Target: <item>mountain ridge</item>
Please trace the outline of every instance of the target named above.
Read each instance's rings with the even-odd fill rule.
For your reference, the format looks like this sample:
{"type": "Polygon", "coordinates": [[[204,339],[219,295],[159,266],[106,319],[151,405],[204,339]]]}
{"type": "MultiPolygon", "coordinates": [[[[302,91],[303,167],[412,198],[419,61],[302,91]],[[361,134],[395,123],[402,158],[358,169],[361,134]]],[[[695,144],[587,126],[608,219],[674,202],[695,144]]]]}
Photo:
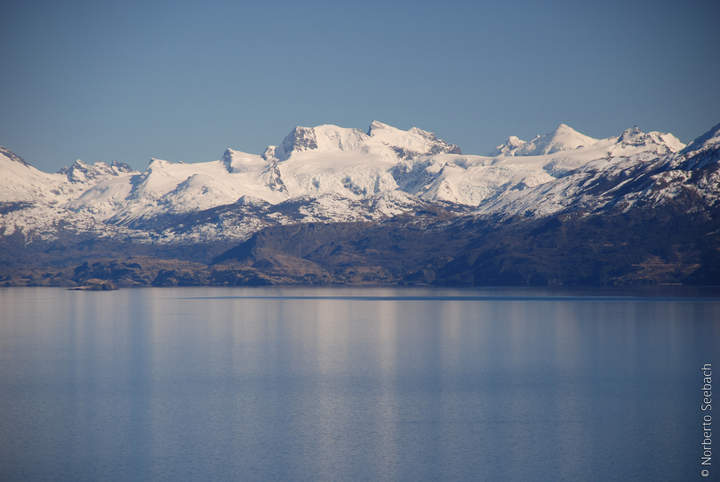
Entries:
{"type": "MultiPolygon", "coordinates": [[[[125,255],[172,257],[179,263],[192,263],[180,278],[168,274],[175,261],[147,262],[151,269],[131,283],[211,282],[215,268],[211,261],[236,244],[261,237],[269,245],[242,261],[228,257],[221,263],[236,266],[217,275],[222,282],[292,283],[486,283],[490,281],[526,283],[578,283],[596,278],[597,283],[709,281],[715,276],[702,259],[715,259],[717,235],[690,227],[683,218],[714,227],[720,212],[720,123],[686,146],[670,134],[630,128],[611,138],[593,139],[563,124],[550,133],[536,138],[531,148],[489,156],[462,154],[460,148],[420,128],[402,130],[375,120],[366,131],[330,125],[294,128],[279,145],[256,155],[227,147],[219,160],[186,164],[153,158],[142,172],[118,162],[74,163],[56,173],[41,172],[4,147],[0,153],[0,243],[7,248],[2,267],[9,284],[22,283],[21,266],[75,263],[89,256],[100,260],[125,255]],[[573,277],[571,270],[552,269],[553,262],[563,265],[559,245],[581,250],[588,233],[621,251],[612,251],[610,271],[593,268],[592,252],[575,260],[588,265],[584,277],[573,277]],[[665,250],[659,232],[682,224],[687,235],[677,237],[678,254],[665,250]],[[295,235],[302,232],[302,245],[315,247],[298,255],[294,247],[276,243],[272,238],[295,235]],[[622,254],[623,235],[662,255],[635,250],[633,260],[622,254]],[[503,252],[516,271],[511,277],[499,274],[506,269],[490,258],[503,252]],[[516,235],[555,245],[547,252],[512,238],[516,235]],[[474,267],[479,255],[485,267],[471,276],[463,263],[474,267]],[[554,234],[547,241],[536,233],[548,229],[554,234]],[[644,266],[648,275],[638,276],[633,265],[644,266]],[[643,232],[652,232],[655,239],[640,242],[643,232]],[[364,270],[362,275],[351,274],[353,263],[364,270]],[[414,247],[412,252],[397,247],[399,241],[414,247]],[[333,245],[333,232],[345,240],[333,245]],[[397,231],[392,237],[382,233],[388,229],[397,231]],[[294,226],[318,226],[299,231],[294,226]],[[332,254],[346,249],[349,256],[332,254]]],[[[28,274],[33,283],[75,283],[68,270],[38,278],[28,274]]],[[[516,149],[528,143],[511,140],[516,149]]]]}
{"type": "MultiPolygon", "coordinates": [[[[564,199],[555,203],[543,202],[537,207],[523,206],[523,201],[532,190],[561,186],[563,178],[584,168],[607,170],[621,158],[632,164],[673,154],[684,146],[667,134],[627,130],[616,138],[593,139],[562,123],[550,134],[538,137],[533,149],[548,153],[533,155],[503,154],[493,157],[461,154],[460,148],[416,127],[402,130],[378,121],[372,121],[366,132],[327,124],[314,127],[295,127],[276,148],[269,146],[262,155],[227,148],[220,160],[195,163],[176,163],[153,158],[142,173],[118,162],[88,164],[78,161],[54,174],[39,171],[23,161],[26,172],[0,164],[7,181],[0,183],[0,202],[29,202],[33,207],[14,211],[0,218],[0,233],[10,234],[17,229],[33,238],[52,236],[53,226],[65,221],[101,236],[129,236],[141,242],[188,241],[209,236],[248,236],[252,230],[220,225],[201,227],[192,235],[177,239],[169,232],[160,236],[127,228],[131,223],[169,214],[193,213],[255,199],[276,206],[293,199],[309,199],[318,206],[316,211],[336,212],[335,220],[378,219],[412,211],[420,203],[449,203],[473,210],[479,215],[516,214],[523,211],[547,215],[567,207],[576,199],[568,189],[551,197],[564,199]],[[373,205],[372,209],[351,210],[361,199],[373,205]],[[578,139],[592,139],[591,145],[578,147],[578,139]]],[[[277,211],[274,216],[283,224],[317,220],[311,208],[288,220],[277,211]]],[[[247,222],[254,227],[275,224],[270,217],[247,222]]],[[[10,162],[19,157],[6,150],[9,155],[0,155],[10,162]]]]}

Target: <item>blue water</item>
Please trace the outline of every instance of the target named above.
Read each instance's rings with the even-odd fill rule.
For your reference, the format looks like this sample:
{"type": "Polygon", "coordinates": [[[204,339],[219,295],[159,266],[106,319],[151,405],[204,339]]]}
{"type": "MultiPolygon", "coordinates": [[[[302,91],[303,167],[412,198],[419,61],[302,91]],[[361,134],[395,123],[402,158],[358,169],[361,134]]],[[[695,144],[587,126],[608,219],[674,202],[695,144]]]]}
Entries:
{"type": "MultiPolygon", "coordinates": [[[[251,289],[188,288],[77,292],[48,288],[0,288],[0,481],[104,480],[694,480],[700,471],[700,366],[715,362],[720,374],[720,299],[711,294],[558,292],[543,290],[251,289]]],[[[716,467],[720,474],[720,435],[716,467]]]]}

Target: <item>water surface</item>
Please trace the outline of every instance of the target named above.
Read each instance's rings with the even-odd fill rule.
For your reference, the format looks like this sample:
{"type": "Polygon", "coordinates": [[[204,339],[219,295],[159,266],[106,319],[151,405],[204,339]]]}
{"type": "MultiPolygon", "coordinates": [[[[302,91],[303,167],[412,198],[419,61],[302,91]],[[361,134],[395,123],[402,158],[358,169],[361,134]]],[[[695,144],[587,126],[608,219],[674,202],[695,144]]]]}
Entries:
{"type": "Polygon", "coordinates": [[[201,288],[123,290],[112,292],[77,292],[48,288],[0,288],[0,480],[437,480],[692,480],[699,472],[701,365],[720,361],[720,301],[712,292],[684,293],[559,292],[539,290],[307,289],[235,289],[201,288]]]}

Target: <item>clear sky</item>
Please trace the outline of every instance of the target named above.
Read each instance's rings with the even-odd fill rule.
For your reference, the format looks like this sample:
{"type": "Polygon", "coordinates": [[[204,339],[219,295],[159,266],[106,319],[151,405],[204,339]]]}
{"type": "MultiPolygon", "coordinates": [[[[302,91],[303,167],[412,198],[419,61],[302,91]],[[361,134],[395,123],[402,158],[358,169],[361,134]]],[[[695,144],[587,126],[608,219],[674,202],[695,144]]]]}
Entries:
{"type": "Polygon", "coordinates": [[[5,1],[0,14],[0,107],[0,142],[44,170],[55,170],[75,160],[121,160],[143,169],[151,156],[188,162],[218,159],[226,146],[260,154],[266,145],[279,143],[293,126],[329,123],[365,129],[374,118],[406,129],[414,125],[432,131],[470,153],[485,153],[512,133],[524,138],[549,131],[562,121],[595,138],[611,136],[630,126],[673,132],[686,142],[720,121],[720,1],[523,2],[513,1],[356,2],[190,1],[5,1]]]}

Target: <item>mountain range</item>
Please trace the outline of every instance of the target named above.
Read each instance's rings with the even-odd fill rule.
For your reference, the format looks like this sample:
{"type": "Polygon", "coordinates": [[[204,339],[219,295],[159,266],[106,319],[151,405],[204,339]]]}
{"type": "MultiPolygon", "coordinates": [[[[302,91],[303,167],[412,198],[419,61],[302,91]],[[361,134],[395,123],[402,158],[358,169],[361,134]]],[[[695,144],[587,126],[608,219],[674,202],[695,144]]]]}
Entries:
{"type": "Polygon", "coordinates": [[[277,146],[269,146],[259,155],[228,148],[217,161],[188,163],[152,159],[142,173],[121,162],[73,163],[54,174],[40,171],[8,149],[0,147],[0,280],[5,284],[79,284],[92,278],[111,279],[122,285],[303,283],[484,285],[493,284],[580,284],[595,285],[675,283],[715,284],[718,278],[720,170],[720,123],[686,146],[672,134],[630,128],[611,138],[595,139],[562,123],[551,132],[526,141],[512,135],[488,155],[463,154],[461,149],[420,128],[402,130],[374,120],[366,131],[330,125],[294,128],[277,146]]]}

